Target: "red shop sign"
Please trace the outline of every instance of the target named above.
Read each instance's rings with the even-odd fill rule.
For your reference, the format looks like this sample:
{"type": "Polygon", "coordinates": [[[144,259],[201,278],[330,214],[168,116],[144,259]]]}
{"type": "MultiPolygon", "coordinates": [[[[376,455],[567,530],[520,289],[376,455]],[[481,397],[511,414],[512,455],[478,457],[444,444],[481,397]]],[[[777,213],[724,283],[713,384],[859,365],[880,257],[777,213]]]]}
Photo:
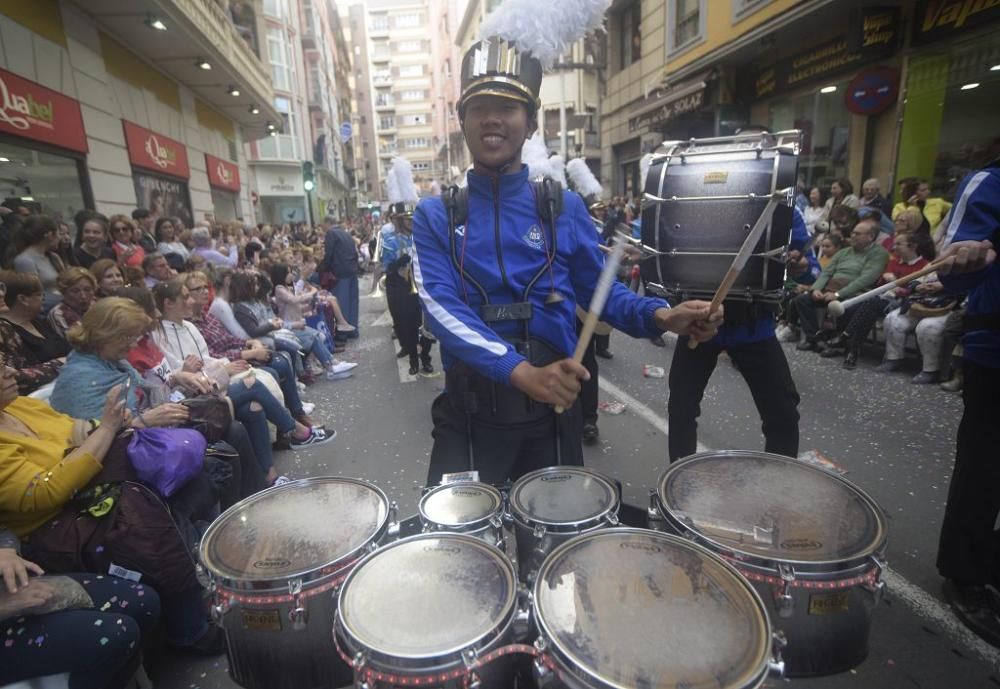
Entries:
{"type": "Polygon", "coordinates": [[[0,131],[46,143],[81,153],[88,153],[88,146],[81,111],[78,102],[57,92],[20,77],[8,71],[0,69],[0,131]]]}
{"type": "Polygon", "coordinates": [[[205,155],[207,172],[210,185],[214,187],[236,192],[240,192],[240,179],[237,165],[231,162],[207,154],[205,155]]]}
{"type": "Polygon", "coordinates": [[[185,146],[178,141],[123,120],[124,131],[130,161],[134,166],[155,172],[185,179],[190,178],[190,170],[185,146]]]}

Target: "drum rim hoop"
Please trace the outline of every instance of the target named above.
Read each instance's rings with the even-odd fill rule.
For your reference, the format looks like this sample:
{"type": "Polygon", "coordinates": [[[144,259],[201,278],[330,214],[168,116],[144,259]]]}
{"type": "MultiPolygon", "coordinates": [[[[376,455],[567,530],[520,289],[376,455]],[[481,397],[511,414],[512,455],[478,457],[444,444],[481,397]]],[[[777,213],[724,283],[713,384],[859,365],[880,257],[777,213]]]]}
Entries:
{"type": "Polygon", "coordinates": [[[449,532],[453,529],[476,529],[487,526],[495,516],[502,516],[504,509],[504,498],[499,489],[489,484],[481,482],[459,482],[435,487],[422,496],[418,504],[418,511],[422,524],[438,527],[449,532]],[[451,524],[444,523],[437,521],[427,514],[425,506],[431,497],[439,493],[443,493],[448,488],[452,488],[459,485],[463,485],[483,490],[496,499],[496,505],[493,510],[483,516],[467,522],[451,524]]]}
{"type": "Polygon", "coordinates": [[[515,523],[530,530],[537,526],[544,526],[547,532],[558,533],[570,533],[599,526],[606,521],[609,516],[616,515],[620,508],[621,497],[614,481],[600,473],[581,466],[565,466],[559,465],[532,471],[518,479],[511,488],[508,501],[509,512],[515,523]],[[529,514],[517,503],[518,491],[526,484],[545,475],[563,472],[581,474],[597,480],[607,487],[612,499],[609,505],[598,513],[579,520],[547,521],[529,514]]]}
{"type": "Polygon", "coordinates": [[[774,571],[779,563],[791,565],[796,569],[796,574],[833,574],[862,567],[874,557],[883,559],[888,540],[888,526],[886,516],[881,508],[869,494],[852,482],[843,477],[791,457],[764,452],[744,450],[722,450],[691,455],[671,464],[663,473],[657,482],[654,496],[659,513],[683,533],[691,534],[701,546],[718,553],[724,553],[737,559],[743,565],[774,571]],[[721,457],[745,457],[762,458],[789,463],[799,468],[810,470],[837,481],[859,497],[871,509],[878,529],[868,544],[856,553],[846,557],[823,560],[802,560],[791,558],[768,557],[711,539],[676,517],[674,511],[668,508],[664,500],[664,487],[669,478],[678,474],[688,464],[721,457]]]}
{"type": "Polygon", "coordinates": [[[386,493],[373,483],[364,479],[348,477],[321,476],[306,478],[271,487],[247,497],[228,508],[214,520],[205,533],[199,546],[199,559],[211,578],[223,587],[238,591],[249,590],[264,592],[271,591],[288,591],[288,581],[299,579],[306,585],[336,574],[360,560],[362,555],[373,543],[377,543],[387,531],[391,512],[391,504],[386,493]],[[224,572],[212,559],[208,550],[213,538],[227,521],[227,516],[237,512],[240,508],[258,501],[269,495],[288,491],[292,488],[314,483],[345,483],[358,485],[372,490],[382,502],[385,513],[368,538],[355,548],[332,561],[269,578],[240,576],[226,567],[224,572]]]}
{"type": "Polygon", "coordinates": [[[746,578],[730,563],[710,550],[682,537],[651,530],[632,527],[615,527],[593,531],[562,543],[549,554],[538,571],[532,589],[531,613],[540,637],[546,641],[546,652],[562,668],[588,682],[599,682],[601,687],[609,689],[629,689],[624,685],[613,684],[597,674],[595,668],[591,668],[564,647],[539,611],[539,593],[549,569],[563,552],[580,544],[586,539],[611,537],[618,534],[634,534],[661,538],[679,546],[691,549],[719,565],[732,576],[733,582],[751,598],[752,606],[761,613],[759,620],[763,623],[759,626],[761,645],[759,656],[754,666],[756,672],[747,670],[743,676],[744,682],[736,686],[748,689],[759,686],[768,675],[769,664],[772,659],[773,647],[773,628],[767,608],[760,594],[746,578]]]}
{"type": "Polygon", "coordinates": [[[513,564],[504,552],[483,540],[467,534],[444,532],[430,532],[413,535],[393,542],[368,554],[354,566],[339,589],[336,604],[335,627],[340,630],[346,646],[355,654],[360,649],[366,650],[369,661],[373,658],[389,661],[418,662],[422,660],[435,660],[456,655],[460,661],[462,652],[470,648],[476,648],[481,652],[503,637],[504,632],[512,625],[517,611],[518,591],[518,576],[513,564]],[[406,655],[387,652],[365,643],[346,621],[343,614],[343,602],[351,584],[368,561],[383,553],[409,543],[432,538],[463,541],[472,547],[477,548],[497,557],[497,562],[507,575],[509,591],[497,623],[477,638],[466,642],[465,645],[438,652],[433,656],[413,654],[406,655]],[[483,643],[488,638],[489,643],[483,643]]]}

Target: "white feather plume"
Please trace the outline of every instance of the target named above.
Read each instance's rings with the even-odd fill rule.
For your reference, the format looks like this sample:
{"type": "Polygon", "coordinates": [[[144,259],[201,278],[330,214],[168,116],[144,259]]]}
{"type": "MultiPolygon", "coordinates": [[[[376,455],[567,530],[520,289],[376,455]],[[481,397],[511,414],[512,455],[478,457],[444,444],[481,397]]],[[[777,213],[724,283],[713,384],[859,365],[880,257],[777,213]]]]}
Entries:
{"type": "Polygon", "coordinates": [[[419,193],[413,179],[412,164],[404,157],[398,156],[392,159],[390,170],[388,174],[387,189],[389,193],[391,203],[403,202],[415,205],[419,202],[419,193]],[[397,195],[394,199],[392,194],[394,189],[397,195]]]}
{"type": "Polygon", "coordinates": [[[543,138],[540,132],[536,131],[534,135],[525,142],[522,148],[521,162],[529,168],[529,177],[536,178],[551,175],[548,152],[543,138]]]}
{"type": "Polygon", "coordinates": [[[388,201],[391,205],[398,202],[401,200],[401,196],[394,166],[395,162],[394,160],[386,174],[386,188],[388,201]]]}
{"type": "Polygon", "coordinates": [[[603,189],[601,184],[586,163],[585,158],[575,158],[566,163],[566,173],[575,190],[584,198],[592,197],[600,198],[603,193],[603,189]]]}
{"type": "Polygon", "coordinates": [[[536,0],[504,0],[499,7],[485,18],[480,28],[480,39],[496,36],[514,43],[521,50],[526,50],[542,63],[543,70],[551,67],[561,55],[567,53],[571,44],[602,26],[605,13],[610,5],[612,0],[551,0],[540,2],[536,0]]]}
{"type": "Polygon", "coordinates": [[[567,181],[565,171],[566,163],[560,154],[555,154],[548,158],[548,164],[549,170],[548,175],[553,179],[561,184],[564,188],[567,187],[567,181]]]}
{"type": "Polygon", "coordinates": [[[646,153],[641,157],[639,164],[641,185],[639,191],[640,194],[644,193],[646,186],[646,181],[653,156],[651,153],[646,153]]]}

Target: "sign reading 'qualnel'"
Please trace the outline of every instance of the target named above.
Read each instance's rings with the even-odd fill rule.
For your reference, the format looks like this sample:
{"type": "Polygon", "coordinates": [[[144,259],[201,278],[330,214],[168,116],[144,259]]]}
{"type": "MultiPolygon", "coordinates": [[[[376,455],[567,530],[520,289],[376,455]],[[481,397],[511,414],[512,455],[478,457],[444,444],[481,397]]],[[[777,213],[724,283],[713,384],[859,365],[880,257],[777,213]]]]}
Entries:
{"type": "Polygon", "coordinates": [[[0,68],[0,131],[50,144],[85,154],[88,148],[80,107],[77,101],[0,68]]]}

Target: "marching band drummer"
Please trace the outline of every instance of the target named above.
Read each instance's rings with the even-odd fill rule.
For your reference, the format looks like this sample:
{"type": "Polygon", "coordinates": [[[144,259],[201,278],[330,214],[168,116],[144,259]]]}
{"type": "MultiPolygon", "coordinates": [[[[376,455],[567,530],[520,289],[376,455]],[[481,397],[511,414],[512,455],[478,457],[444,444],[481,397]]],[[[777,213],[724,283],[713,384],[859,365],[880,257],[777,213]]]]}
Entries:
{"type": "MultiPolygon", "coordinates": [[[[587,369],[569,358],[576,344],[575,304],[590,304],[604,262],[592,221],[579,195],[530,182],[520,154],[525,141],[536,130],[542,65],[527,49],[497,37],[475,43],[463,57],[458,118],[474,162],[465,193],[453,187],[441,197],[422,200],[414,215],[414,275],[430,328],[440,341],[446,374],[445,391],[432,403],[433,445],[427,483],[434,486],[445,473],[476,469],[482,482],[501,483],[546,465],[582,465],[580,406],[577,399],[587,369]],[[567,411],[558,416],[552,406],[561,406],[567,411]]],[[[621,284],[614,283],[601,317],[627,334],[648,338],[668,329],[704,341],[715,335],[720,316],[708,320],[708,302],[688,302],[672,309],[663,300],[638,297],[621,284]]]]}

